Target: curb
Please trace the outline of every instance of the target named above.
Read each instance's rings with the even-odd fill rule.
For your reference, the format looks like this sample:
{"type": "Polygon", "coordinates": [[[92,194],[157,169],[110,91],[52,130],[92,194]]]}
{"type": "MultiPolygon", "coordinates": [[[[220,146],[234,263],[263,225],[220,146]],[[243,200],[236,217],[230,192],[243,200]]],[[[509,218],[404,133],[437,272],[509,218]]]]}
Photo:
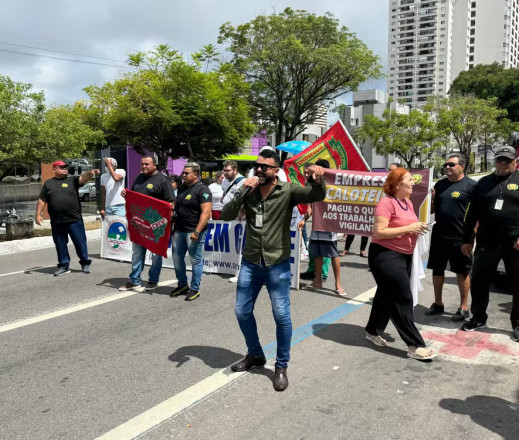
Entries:
{"type": "MultiPolygon", "coordinates": [[[[14,240],[0,243],[0,255],[5,255],[28,251],[43,249],[48,248],[53,248],[54,244],[52,236],[48,236],[46,237],[38,237],[27,239],[14,240]]],[[[94,230],[86,231],[87,241],[97,240],[101,240],[101,228],[94,230]]]]}

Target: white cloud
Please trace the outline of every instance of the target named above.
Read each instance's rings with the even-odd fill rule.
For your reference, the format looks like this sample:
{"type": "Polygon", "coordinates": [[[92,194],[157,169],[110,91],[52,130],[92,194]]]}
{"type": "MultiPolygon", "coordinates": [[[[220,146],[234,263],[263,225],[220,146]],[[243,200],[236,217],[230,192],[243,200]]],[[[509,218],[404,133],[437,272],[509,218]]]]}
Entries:
{"type": "MultiPolygon", "coordinates": [[[[121,72],[121,68],[56,60],[6,52],[1,50],[38,53],[110,64],[121,64],[117,62],[41,51],[1,44],[10,43],[57,50],[77,54],[90,55],[125,61],[128,54],[140,50],[145,51],[160,43],[166,43],[188,56],[205,44],[216,43],[220,25],[228,21],[235,25],[246,22],[258,15],[280,12],[287,6],[319,14],[330,12],[344,25],[357,34],[385,63],[387,48],[388,2],[383,0],[324,0],[318,3],[308,0],[287,1],[269,0],[222,0],[218,1],[202,0],[183,1],[179,0],[88,0],[49,0],[45,2],[35,0],[3,1],[0,19],[0,74],[10,76],[13,80],[33,83],[36,89],[45,89],[48,103],[70,103],[85,97],[82,88],[93,83],[99,85],[106,81],[115,79],[121,72]]],[[[383,80],[376,85],[385,89],[383,80]]]]}

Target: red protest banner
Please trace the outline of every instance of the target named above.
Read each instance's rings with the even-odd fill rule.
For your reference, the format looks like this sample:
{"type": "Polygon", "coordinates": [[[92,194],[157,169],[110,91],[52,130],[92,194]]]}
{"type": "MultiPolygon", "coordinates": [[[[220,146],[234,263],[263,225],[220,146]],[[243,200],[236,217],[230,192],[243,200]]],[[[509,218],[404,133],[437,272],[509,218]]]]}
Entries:
{"type": "MultiPolygon", "coordinates": [[[[374,209],[379,200],[384,196],[383,187],[388,173],[334,170],[328,169],[324,171],[327,190],[325,200],[313,204],[313,229],[323,231],[369,236],[373,234],[374,209]]],[[[429,169],[410,170],[416,183],[411,196],[415,211],[420,221],[428,222],[429,216],[429,197],[431,182],[429,169]]]]}
{"type": "Polygon", "coordinates": [[[171,217],[171,207],[170,203],[129,190],[126,190],[126,215],[128,223],[128,230],[131,241],[141,245],[155,254],[160,255],[167,258],[167,252],[171,229],[170,223],[171,217]]]}
{"type": "Polygon", "coordinates": [[[318,159],[325,159],[329,161],[331,169],[335,169],[365,171],[371,171],[355,143],[341,121],[339,120],[315,142],[300,153],[284,162],[284,170],[289,181],[294,183],[298,182],[304,185],[305,181],[303,174],[303,168],[306,163],[314,163],[318,159]]]}

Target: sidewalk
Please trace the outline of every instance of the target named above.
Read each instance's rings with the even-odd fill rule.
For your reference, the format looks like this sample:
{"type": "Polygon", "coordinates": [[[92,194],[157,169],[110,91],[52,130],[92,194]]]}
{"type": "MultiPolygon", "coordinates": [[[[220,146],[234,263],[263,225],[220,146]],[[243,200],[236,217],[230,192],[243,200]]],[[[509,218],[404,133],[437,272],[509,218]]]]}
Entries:
{"type": "MultiPolygon", "coordinates": [[[[15,253],[35,250],[54,247],[52,236],[46,236],[44,237],[37,237],[26,239],[15,240],[0,242],[0,255],[14,254],[15,253]]],[[[101,237],[101,228],[94,230],[86,231],[87,240],[99,240],[101,237]]],[[[83,219],[85,223],[91,223],[100,219],[100,217],[96,215],[84,215],[83,219]]],[[[43,226],[34,225],[35,230],[50,229],[50,220],[44,220],[43,226]]]]}

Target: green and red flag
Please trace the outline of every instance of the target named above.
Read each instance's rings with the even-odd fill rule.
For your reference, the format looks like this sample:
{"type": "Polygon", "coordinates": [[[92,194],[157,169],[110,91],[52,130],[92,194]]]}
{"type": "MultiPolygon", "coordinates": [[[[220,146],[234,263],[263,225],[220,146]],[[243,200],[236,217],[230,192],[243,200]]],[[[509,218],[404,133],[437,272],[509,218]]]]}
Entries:
{"type": "Polygon", "coordinates": [[[169,243],[171,228],[170,222],[171,218],[171,207],[170,203],[133,191],[127,189],[126,194],[126,215],[128,223],[128,229],[131,241],[141,245],[153,253],[167,258],[167,251],[169,243]]]}
{"type": "Polygon", "coordinates": [[[364,159],[354,141],[340,119],[322,136],[300,153],[284,162],[284,170],[290,182],[298,182],[304,185],[305,181],[303,174],[303,169],[304,165],[314,163],[319,159],[324,159],[328,161],[331,169],[335,169],[359,171],[370,171],[370,168],[364,159]]]}

